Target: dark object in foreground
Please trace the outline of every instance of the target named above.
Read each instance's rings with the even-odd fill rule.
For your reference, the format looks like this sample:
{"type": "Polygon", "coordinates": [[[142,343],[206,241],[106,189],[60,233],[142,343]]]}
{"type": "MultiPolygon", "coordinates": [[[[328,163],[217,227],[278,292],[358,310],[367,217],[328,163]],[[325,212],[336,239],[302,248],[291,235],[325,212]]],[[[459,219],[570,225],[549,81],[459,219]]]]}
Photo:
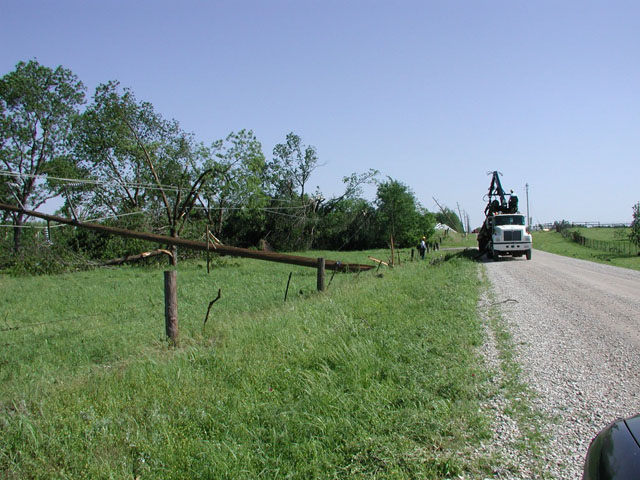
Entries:
{"type": "Polygon", "coordinates": [[[640,479],[640,415],[631,418],[618,420],[606,427],[593,439],[586,456],[583,476],[583,480],[621,480],[640,479]]]}

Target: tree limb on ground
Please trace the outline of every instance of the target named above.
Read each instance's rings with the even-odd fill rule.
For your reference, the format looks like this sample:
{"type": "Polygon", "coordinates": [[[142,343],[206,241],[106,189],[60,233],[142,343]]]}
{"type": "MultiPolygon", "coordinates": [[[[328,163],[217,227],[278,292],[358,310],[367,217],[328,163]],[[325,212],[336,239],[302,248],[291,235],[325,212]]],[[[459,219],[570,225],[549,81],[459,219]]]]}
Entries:
{"type": "Polygon", "coordinates": [[[152,257],[165,254],[172,258],[172,254],[170,251],[163,249],[156,249],[158,250],[149,251],[134,255],[130,255],[110,260],[101,264],[101,266],[105,266],[120,265],[127,262],[136,261],[145,258],[152,257]]]}

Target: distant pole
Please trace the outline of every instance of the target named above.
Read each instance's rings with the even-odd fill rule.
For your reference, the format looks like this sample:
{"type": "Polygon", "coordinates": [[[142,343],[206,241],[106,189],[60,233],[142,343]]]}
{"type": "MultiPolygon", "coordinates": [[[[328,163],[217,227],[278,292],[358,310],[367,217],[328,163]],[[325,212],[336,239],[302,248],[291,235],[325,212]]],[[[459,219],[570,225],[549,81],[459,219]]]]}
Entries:
{"type": "Polygon", "coordinates": [[[320,256],[317,260],[317,290],[321,292],[325,290],[325,259],[320,256]]]}
{"type": "Polygon", "coordinates": [[[170,271],[164,271],[165,310],[165,317],[166,335],[173,346],[178,345],[178,324],[177,301],[177,273],[174,269],[170,271]]]}
{"type": "MultiPolygon", "coordinates": [[[[448,218],[452,225],[454,225],[457,223],[453,221],[452,220],[452,219],[448,212],[444,210],[444,209],[439,203],[435,197],[432,197],[432,198],[436,204],[440,209],[441,212],[448,218]]],[[[453,228],[450,224],[449,226],[453,229],[453,228]]]]}
{"type": "Polygon", "coordinates": [[[526,194],[527,210],[527,226],[530,230],[531,226],[531,223],[529,209],[529,185],[527,182],[525,185],[526,194]]]}
{"type": "Polygon", "coordinates": [[[464,222],[460,209],[459,203],[457,201],[456,203],[458,211],[458,214],[460,221],[461,226],[463,230],[463,232],[460,232],[464,235],[466,235],[465,227],[464,222]]]}

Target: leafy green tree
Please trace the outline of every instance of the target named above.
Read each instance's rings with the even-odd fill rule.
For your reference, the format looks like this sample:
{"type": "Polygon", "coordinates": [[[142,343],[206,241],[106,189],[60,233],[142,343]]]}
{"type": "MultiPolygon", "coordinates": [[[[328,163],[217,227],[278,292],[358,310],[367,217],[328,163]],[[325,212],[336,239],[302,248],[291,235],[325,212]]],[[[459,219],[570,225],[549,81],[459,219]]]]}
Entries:
{"type": "Polygon", "coordinates": [[[640,201],[633,206],[633,219],[631,225],[631,230],[629,235],[630,241],[636,245],[636,246],[640,247],[640,201]]]}
{"type": "Polygon", "coordinates": [[[349,250],[364,249],[375,244],[375,236],[373,226],[375,210],[367,201],[361,198],[363,185],[374,183],[379,172],[373,168],[362,174],[355,173],[343,178],[345,189],[342,195],[330,199],[326,201],[322,200],[317,210],[318,218],[318,224],[315,247],[324,249],[349,250]]]}
{"type": "MultiPolygon", "coordinates": [[[[14,70],[0,79],[0,159],[5,183],[0,195],[26,209],[36,209],[49,199],[59,194],[58,184],[41,179],[65,170],[71,158],[67,139],[71,131],[73,120],[85,98],[84,86],[71,71],[60,66],[54,69],[41,65],[35,59],[27,62],[19,62],[14,70]]],[[[14,248],[16,252],[20,249],[22,228],[26,218],[24,213],[11,213],[14,227],[14,248]]]]}
{"type": "Polygon", "coordinates": [[[398,181],[388,178],[388,180],[379,184],[375,201],[377,209],[376,214],[379,234],[378,241],[380,245],[388,244],[392,236],[397,246],[406,247],[416,244],[421,236],[429,237],[433,235],[435,219],[431,214],[421,207],[410,188],[398,181]]]}
{"type": "Polygon", "coordinates": [[[250,231],[261,231],[265,216],[263,208],[267,205],[268,199],[265,189],[266,162],[261,145],[251,130],[242,130],[236,133],[232,131],[225,139],[214,142],[211,148],[212,154],[204,166],[212,171],[199,196],[200,203],[204,210],[209,224],[213,226],[214,233],[219,237],[226,237],[237,243],[246,243],[250,231]],[[224,228],[229,220],[230,224],[225,236],[224,228]]]}
{"type": "Polygon", "coordinates": [[[276,145],[273,150],[273,159],[267,164],[268,191],[271,197],[271,203],[267,219],[266,232],[270,242],[279,249],[308,249],[313,243],[318,222],[317,213],[318,209],[323,199],[319,191],[310,196],[307,191],[307,184],[312,173],[318,166],[318,157],[315,147],[303,145],[300,136],[290,132],[286,137],[285,143],[276,145]]]}
{"type": "Polygon", "coordinates": [[[375,208],[369,202],[360,198],[345,198],[334,204],[330,211],[324,212],[320,218],[315,247],[330,250],[361,250],[376,247],[375,208]]]}
{"type": "MultiPolygon", "coordinates": [[[[118,82],[110,82],[97,87],[93,102],[82,116],[75,141],[78,155],[80,159],[79,165],[96,184],[86,193],[83,201],[95,211],[106,210],[118,216],[136,210],[143,210],[155,219],[163,229],[168,229],[171,237],[179,237],[186,226],[199,193],[210,170],[201,168],[209,155],[209,150],[200,144],[196,144],[192,136],[181,129],[177,121],[163,119],[150,103],[138,101],[129,89],[120,90],[118,82]]],[[[171,263],[177,265],[177,247],[172,247],[173,255],[171,263]]]]}
{"type": "Polygon", "coordinates": [[[304,199],[306,191],[306,186],[312,173],[318,166],[318,158],[316,149],[312,146],[306,146],[302,144],[301,137],[291,132],[286,137],[285,143],[276,145],[273,150],[273,159],[269,164],[269,168],[271,172],[272,182],[279,194],[285,194],[288,198],[299,194],[300,200],[304,199]]]}

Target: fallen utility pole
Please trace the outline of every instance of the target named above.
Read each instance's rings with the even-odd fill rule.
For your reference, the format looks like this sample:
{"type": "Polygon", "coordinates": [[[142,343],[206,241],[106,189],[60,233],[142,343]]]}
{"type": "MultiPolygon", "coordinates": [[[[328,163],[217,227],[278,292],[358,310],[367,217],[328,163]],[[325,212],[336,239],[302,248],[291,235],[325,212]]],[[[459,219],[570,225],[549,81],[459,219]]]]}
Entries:
{"type": "Polygon", "coordinates": [[[370,256],[368,258],[372,260],[373,261],[377,262],[379,264],[386,265],[384,266],[389,266],[389,263],[386,262],[370,256]]]}
{"type": "MultiPolygon", "coordinates": [[[[83,222],[62,217],[35,212],[11,205],[0,203],[0,209],[19,213],[53,222],[65,224],[113,235],[139,239],[162,244],[176,246],[194,250],[205,251],[209,248],[213,248],[217,254],[246,258],[250,258],[314,268],[318,268],[318,259],[308,257],[261,251],[210,243],[209,241],[203,242],[143,232],[138,232],[115,227],[111,227],[98,224],[83,222]]],[[[334,260],[325,260],[325,268],[329,270],[354,271],[370,270],[376,267],[372,265],[347,263],[334,260]]]]}

